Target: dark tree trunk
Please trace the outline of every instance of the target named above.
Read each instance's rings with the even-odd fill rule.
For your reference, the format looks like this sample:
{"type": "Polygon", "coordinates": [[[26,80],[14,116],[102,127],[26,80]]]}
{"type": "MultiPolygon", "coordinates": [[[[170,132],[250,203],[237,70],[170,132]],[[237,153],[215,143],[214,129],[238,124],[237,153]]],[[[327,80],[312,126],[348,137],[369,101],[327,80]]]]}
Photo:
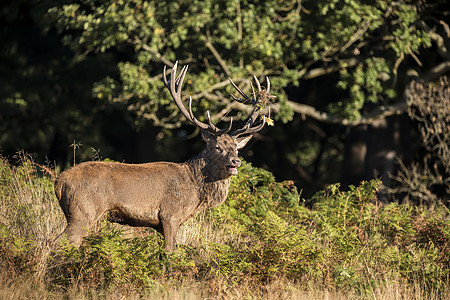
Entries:
{"type": "Polygon", "coordinates": [[[48,159],[49,159],[51,163],[56,162],[56,164],[60,165],[61,166],[66,166],[68,157],[68,146],[69,144],[65,137],[66,135],[62,134],[57,130],[56,130],[53,137],[50,148],[48,152],[48,159]]]}
{"type": "MultiPolygon", "coordinates": [[[[344,164],[342,181],[344,186],[351,184],[356,185],[362,180],[368,180],[376,178],[381,178],[384,186],[388,187],[392,185],[390,174],[394,173],[395,169],[395,161],[396,157],[400,157],[409,161],[411,153],[411,146],[409,124],[409,118],[406,116],[394,116],[385,119],[376,121],[369,125],[360,126],[350,129],[346,139],[344,164]]],[[[380,199],[387,200],[382,190],[380,194],[380,199]]]]}

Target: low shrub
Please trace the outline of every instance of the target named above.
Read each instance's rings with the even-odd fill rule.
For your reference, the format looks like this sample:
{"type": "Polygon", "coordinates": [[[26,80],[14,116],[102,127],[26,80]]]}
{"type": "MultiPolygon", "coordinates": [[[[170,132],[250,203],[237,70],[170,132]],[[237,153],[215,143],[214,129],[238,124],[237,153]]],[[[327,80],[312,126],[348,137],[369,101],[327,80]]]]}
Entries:
{"type": "Polygon", "coordinates": [[[47,290],[67,293],[75,288],[100,294],[113,290],[129,295],[137,293],[143,295],[170,285],[179,287],[197,282],[212,295],[223,288],[217,282],[231,286],[270,286],[279,281],[286,281],[300,289],[307,290],[313,287],[324,291],[337,290],[347,294],[371,297],[379,295],[381,290],[399,286],[422,296],[433,295],[435,299],[444,298],[449,289],[449,256],[450,226],[444,212],[412,206],[394,204],[384,205],[377,201],[378,180],[364,182],[343,192],[337,184],[331,185],[308,200],[302,199],[292,182],[277,182],[271,173],[244,163],[238,176],[233,177],[228,199],[225,204],[200,214],[186,223],[182,231],[191,238],[187,244],[179,244],[175,253],[166,253],[162,236],[151,230],[141,237],[127,237],[121,228],[105,222],[85,240],[80,248],[62,243],[51,247],[43,239],[49,239],[64,229],[60,220],[50,223],[48,215],[56,215],[57,199],[50,193],[51,179],[45,175],[38,175],[31,162],[25,161],[16,169],[0,159],[2,187],[0,191],[3,224],[0,228],[0,255],[2,271],[17,277],[38,276],[47,290]],[[18,189],[43,189],[31,197],[22,197],[24,193],[18,193],[18,189]],[[13,213],[8,205],[27,208],[13,213]],[[48,222],[44,227],[38,222],[48,222]]]}

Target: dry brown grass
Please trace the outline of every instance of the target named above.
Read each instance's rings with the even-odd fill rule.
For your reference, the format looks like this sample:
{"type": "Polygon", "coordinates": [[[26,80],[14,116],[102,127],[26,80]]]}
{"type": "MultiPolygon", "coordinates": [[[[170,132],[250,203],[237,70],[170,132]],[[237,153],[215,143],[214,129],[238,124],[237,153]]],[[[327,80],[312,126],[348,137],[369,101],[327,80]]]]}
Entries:
{"type": "Polygon", "coordinates": [[[7,161],[0,159],[0,176],[1,180],[0,195],[2,199],[0,202],[0,223],[5,225],[19,236],[29,237],[40,246],[45,246],[48,242],[62,232],[66,224],[65,218],[54,194],[52,181],[47,178],[42,178],[31,158],[24,156],[20,156],[22,164],[16,168],[11,167],[7,161]]]}
{"type": "Polygon", "coordinates": [[[8,300],[25,299],[143,299],[161,300],[216,299],[238,300],[245,299],[286,300],[290,299],[307,300],[347,300],[356,299],[397,300],[401,299],[408,300],[438,300],[443,298],[433,291],[424,291],[419,283],[413,286],[390,282],[376,288],[367,296],[361,296],[352,291],[345,291],[327,290],[313,285],[306,288],[301,288],[302,284],[296,283],[286,279],[276,280],[265,285],[247,283],[236,285],[232,285],[221,280],[211,280],[206,282],[188,281],[181,286],[167,285],[157,285],[144,291],[138,291],[125,294],[118,288],[102,291],[94,291],[87,287],[76,285],[65,291],[49,291],[41,280],[36,278],[20,278],[12,281],[8,275],[3,272],[0,276],[0,299],[8,300]]]}

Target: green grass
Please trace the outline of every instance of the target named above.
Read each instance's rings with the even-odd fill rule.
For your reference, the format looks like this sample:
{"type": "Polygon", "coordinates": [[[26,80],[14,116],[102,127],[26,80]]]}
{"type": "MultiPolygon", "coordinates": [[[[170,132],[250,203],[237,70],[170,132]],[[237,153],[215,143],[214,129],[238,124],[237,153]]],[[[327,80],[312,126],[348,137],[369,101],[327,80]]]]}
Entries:
{"type": "Polygon", "coordinates": [[[134,229],[109,223],[103,220],[78,249],[66,244],[55,245],[50,242],[64,230],[65,220],[54,195],[52,178],[39,172],[29,158],[24,157],[16,168],[0,157],[0,299],[104,298],[195,299],[208,298],[249,299],[446,299],[449,293],[450,229],[446,208],[430,211],[423,208],[396,204],[381,205],[376,198],[379,181],[364,182],[348,191],[341,191],[338,184],[332,185],[309,199],[302,199],[292,182],[277,182],[271,173],[245,163],[240,169],[239,175],[233,178],[228,200],[224,205],[201,213],[186,223],[177,235],[178,249],[172,254],[165,252],[163,238],[150,229],[134,229]]]}

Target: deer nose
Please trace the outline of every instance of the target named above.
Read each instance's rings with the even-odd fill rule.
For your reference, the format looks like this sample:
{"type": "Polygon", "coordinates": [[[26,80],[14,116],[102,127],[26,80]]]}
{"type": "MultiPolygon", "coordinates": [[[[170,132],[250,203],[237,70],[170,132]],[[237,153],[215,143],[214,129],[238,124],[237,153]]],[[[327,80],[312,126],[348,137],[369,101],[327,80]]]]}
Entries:
{"type": "Polygon", "coordinates": [[[233,163],[235,167],[239,167],[241,164],[241,162],[239,158],[235,159],[233,159],[232,162],[233,163]]]}

